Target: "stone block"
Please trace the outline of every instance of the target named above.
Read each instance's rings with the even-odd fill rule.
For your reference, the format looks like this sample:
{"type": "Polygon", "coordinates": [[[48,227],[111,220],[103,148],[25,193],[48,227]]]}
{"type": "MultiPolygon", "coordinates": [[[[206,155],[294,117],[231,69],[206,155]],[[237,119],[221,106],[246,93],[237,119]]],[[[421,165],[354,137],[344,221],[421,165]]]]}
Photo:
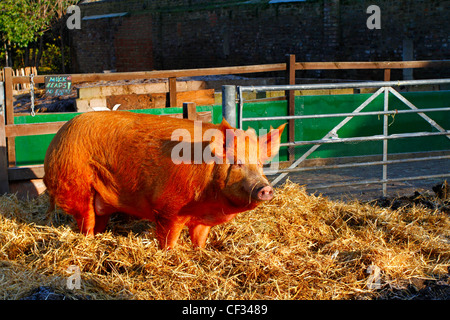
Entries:
{"type": "Polygon", "coordinates": [[[106,98],[97,98],[93,99],[90,99],[89,103],[90,111],[94,110],[94,108],[103,108],[107,107],[106,102],[106,98]]]}
{"type": "Polygon", "coordinates": [[[76,99],[76,111],[79,112],[85,112],[92,111],[89,106],[89,100],[85,99],[76,99]]]}

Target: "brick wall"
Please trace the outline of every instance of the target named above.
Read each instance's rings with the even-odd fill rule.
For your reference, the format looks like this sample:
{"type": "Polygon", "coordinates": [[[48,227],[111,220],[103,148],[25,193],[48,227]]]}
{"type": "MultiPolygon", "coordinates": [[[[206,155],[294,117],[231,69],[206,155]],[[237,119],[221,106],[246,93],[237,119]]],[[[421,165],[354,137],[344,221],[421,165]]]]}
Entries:
{"type": "MultiPolygon", "coordinates": [[[[81,5],[83,16],[122,12],[129,12],[123,17],[82,21],[82,29],[73,31],[74,72],[98,72],[108,68],[122,71],[162,69],[191,68],[283,62],[287,53],[296,54],[298,61],[363,61],[402,60],[405,40],[413,44],[413,56],[415,60],[450,59],[450,1],[429,0],[403,1],[377,0],[330,0],[269,4],[265,1],[256,2],[188,0],[120,1],[122,0],[96,2],[81,5]],[[377,4],[381,10],[381,30],[370,30],[366,28],[367,6],[377,4]]],[[[449,70],[414,70],[415,77],[439,77],[450,76],[449,70]]],[[[381,71],[358,71],[345,74],[349,77],[382,79],[381,71]]],[[[329,72],[303,72],[304,75],[344,77],[341,71],[329,72]]],[[[393,77],[401,78],[401,71],[394,71],[393,77]]]]}
{"type": "Polygon", "coordinates": [[[122,18],[116,18],[114,19],[103,19],[82,21],[82,32],[77,31],[75,32],[71,31],[72,37],[71,41],[72,45],[72,56],[73,72],[85,73],[92,72],[100,72],[104,70],[116,69],[116,59],[114,43],[114,34],[122,22],[122,18]]]}
{"type": "Polygon", "coordinates": [[[153,52],[152,29],[152,22],[151,15],[138,15],[130,18],[125,18],[123,22],[114,36],[114,43],[116,59],[116,67],[117,71],[136,71],[149,70],[153,69],[153,52]]]}

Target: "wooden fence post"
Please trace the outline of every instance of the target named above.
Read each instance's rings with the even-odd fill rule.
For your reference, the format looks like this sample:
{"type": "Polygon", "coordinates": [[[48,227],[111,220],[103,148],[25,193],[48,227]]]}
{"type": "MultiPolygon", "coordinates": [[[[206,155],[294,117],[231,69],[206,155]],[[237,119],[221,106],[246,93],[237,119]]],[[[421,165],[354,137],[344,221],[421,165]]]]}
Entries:
{"type": "MultiPolygon", "coordinates": [[[[5,106],[6,124],[14,124],[14,116],[13,95],[13,83],[12,79],[13,75],[13,71],[11,67],[6,67],[4,70],[4,74],[5,106]]],[[[15,138],[7,138],[7,154],[9,166],[15,166],[16,162],[15,147],[15,138]]]]}
{"type": "MultiPolygon", "coordinates": [[[[295,55],[291,54],[286,56],[286,77],[288,85],[295,85],[295,65],[296,59],[295,55]]],[[[288,115],[291,116],[295,115],[295,90],[287,90],[286,95],[288,110],[288,115]]],[[[295,120],[291,119],[288,123],[288,142],[295,142],[295,120]]],[[[295,161],[295,147],[289,147],[289,161],[291,162],[295,161]]]]}
{"type": "Polygon", "coordinates": [[[168,106],[171,107],[177,107],[177,94],[176,81],[176,77],[170,77],[168,78],[169,82],[169,101],[168,106]]]}
{"type": "Polygon", "coordinates": [[[384,81],[390,81],[391,69],[384,69],[384,81]]]}
{"type": "Polygon", "coordinates": [[[5,106],[6,120],[8,123],[8,120],[13,119],[14,115],[13,100],[13,85],[12,81],[13,71],[11,67],[7,67],[5,68],[4,69],[4,76],[5,98],[5,106]]]}
{"type": "Polygon", "coordinates": [[[192,102],[184,102],[183,105],[183,119],[197,120],[196,104],[192,102]]]}
{"type": "Polygon", "coordinates": [[[8,166],[8,163],[6,147],[6,141],[5,122],[4,115],[0,113],[0,195],[4,194],[9,192],[8,166]]]}

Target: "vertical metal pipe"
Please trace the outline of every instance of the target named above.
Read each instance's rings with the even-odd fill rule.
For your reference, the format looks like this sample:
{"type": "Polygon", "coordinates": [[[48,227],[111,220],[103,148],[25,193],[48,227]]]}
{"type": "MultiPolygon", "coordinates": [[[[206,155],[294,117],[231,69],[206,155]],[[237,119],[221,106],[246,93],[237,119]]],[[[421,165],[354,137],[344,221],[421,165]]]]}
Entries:
{"type": "Polygon", "coordinates": [[[238,119],[239,127],[237,128],[242,129],[243,127],[243,107],[244,103],[243,92],[241,88],[242,87],[238,87],[238,98],[239,102],[238,113],[238,119]]]}
{"type": "MultiPolygon", "coordinates": [[[[388,111],[389,109],[388,101],[389,99],[389,92],[388,87],[384,87],[384,111],[388,111]]],[[[388,137],[388,117],[389,117],[386,113],[383,117],[383,133],[384,137],[388,137]]],[[[383,161],[387,161],[388,159],[388,140],[384,138],[383,143],[383,161]]],[[[387,164],[383,164],[383,170],[382,177],[383,181],[387,180],[387,164]]],[[[387,196],[387,182],[383,182],[382,189],[384,198],[385,197],[387,196]]]]}
{"type": "Polygon", "coordinates": [[[233,85],[223,85],[222,88],[222,115],[225,119],[232,127],[236,127],[237,123],[236,118],[236,87],[233,85]]]}

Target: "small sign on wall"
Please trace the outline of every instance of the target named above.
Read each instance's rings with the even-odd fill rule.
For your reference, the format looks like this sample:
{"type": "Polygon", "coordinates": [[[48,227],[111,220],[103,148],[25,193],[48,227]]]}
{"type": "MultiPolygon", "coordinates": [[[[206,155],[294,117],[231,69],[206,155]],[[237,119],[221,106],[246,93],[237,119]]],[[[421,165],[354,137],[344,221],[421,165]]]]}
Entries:
{"type": "Polygon", "coordinates": [[[57,75],[53,76],[46,76],[44,77],[45,83],[45,92],[47,96],[59,96],[68,95],[71,93],[72,85],[72,80],[71,75],[57,75]]]}

